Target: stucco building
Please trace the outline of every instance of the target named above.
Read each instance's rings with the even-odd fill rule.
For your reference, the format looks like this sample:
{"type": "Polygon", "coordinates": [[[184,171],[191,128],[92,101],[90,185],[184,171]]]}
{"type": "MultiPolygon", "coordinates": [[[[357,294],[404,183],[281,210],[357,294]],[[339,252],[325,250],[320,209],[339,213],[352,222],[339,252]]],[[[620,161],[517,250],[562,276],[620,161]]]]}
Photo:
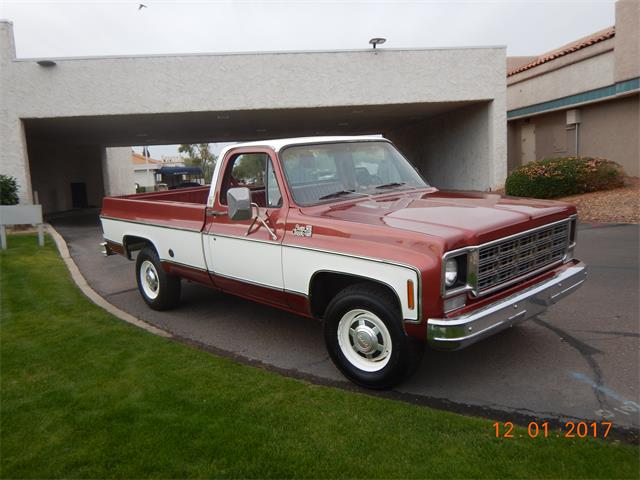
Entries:
{"type": "Polygon", "coordinates": [[[640,2],[633,0],[622,0],[615,4],[616,25],[537,57],[517,57],[508,59],[507,87],[508,149],[509,170],[529,161],[557,156],[579,155],[607,158],[621,164],[629,175],[638,176],[640,172],[640,35],[640,2]]]}
{"type": "MultiPolygon", "coordinates": [[[[135,193],[135,185],[138,185],[142,187],[153,187],[156,183],[156,172],[163,166],[163,161],[147,157],[132,151],[131,155],[132,165],[132,176],[129,181],[129,193],[135,193]]],[[[120,188],[125,189],[124,185],[120,188]]]]}
{"type": "Polygon", "coordinates": [[[447,188],[487,190],[503,183],[506,173],[506,122],[505,47],[398,50],[385,49],[348,51],[170,55],[113,57],[28,59],[16,58],[12,24],[4,20],[0,25],[0,172],[15,176],[21,186],[21,202],[31,203],[36,191],[46,213],[73,208],[73,188],[85,188],[88,205],[98,205],[105,194],[127,193],[131,187],[131,151],[124,146],[233,141],[308,135],[381,134],[393,140],[434,185],[447,188]]]}

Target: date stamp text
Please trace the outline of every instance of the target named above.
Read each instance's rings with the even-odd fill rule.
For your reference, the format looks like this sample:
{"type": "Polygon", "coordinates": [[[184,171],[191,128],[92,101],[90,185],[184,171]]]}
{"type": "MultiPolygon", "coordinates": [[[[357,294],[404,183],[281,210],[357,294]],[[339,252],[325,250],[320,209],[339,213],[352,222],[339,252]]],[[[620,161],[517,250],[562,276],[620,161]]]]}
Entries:
{"type": "Polygon", "coordinates": [[[549,438],[553,437],[564,438],[598,438],[605,439],[609,434],[614,422],[604,421],[594,422],[580,421],[568,421],[561,423],[560,428],[552,429],[550,423],[545,421],[533,422],[529,422],[526,429],[526,434],[516,433],[514,423],[509,421],[504,422],[496,422],[492,425],[494,429],[493,433],[496,438],[515,438],[519,437],[530,438],[549,438]]]}

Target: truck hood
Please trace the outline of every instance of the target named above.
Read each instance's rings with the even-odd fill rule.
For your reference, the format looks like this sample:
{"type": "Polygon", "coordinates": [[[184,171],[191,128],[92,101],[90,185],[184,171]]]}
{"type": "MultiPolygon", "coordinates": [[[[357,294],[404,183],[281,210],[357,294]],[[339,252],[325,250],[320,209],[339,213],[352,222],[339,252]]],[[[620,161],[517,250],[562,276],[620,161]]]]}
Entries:
{"type": "Polygon", "coordinates": [[[305,213],[323,217],[370,225],[378,225],[430,235],[444,239],[449,249],[467,245],[479,244],[536,227],[554,221],[564,219],[575,213],[575,206],[566,203],[554,201],[508,197],[492,193],[448,191],[429,190],[404,191],[389,195],[382,195],[319,207],[305,213]]]}

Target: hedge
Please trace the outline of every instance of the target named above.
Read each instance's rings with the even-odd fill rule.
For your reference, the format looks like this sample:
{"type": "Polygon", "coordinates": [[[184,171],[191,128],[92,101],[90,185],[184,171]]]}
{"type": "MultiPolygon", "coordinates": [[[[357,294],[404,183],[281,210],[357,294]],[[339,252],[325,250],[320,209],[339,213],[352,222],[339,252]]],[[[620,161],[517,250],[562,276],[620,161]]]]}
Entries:
{"type": "Polygon", "coordinates": [[[620,165],[612,161],[604,159],[587,157],[561,157],[557,158],[549,158],[528,163],[511,172],[506,179],[505,190],[508,195],[538,198],[552,198],[620,187],[624,185],[624,171],[620,165]]]}
{"type": "Polygon", "coordinates": [[[19,200],[17,192],[19,188],[15,178],[7,175],[0,174],[0,205],[14,205],[18,204],[19,200]]]}

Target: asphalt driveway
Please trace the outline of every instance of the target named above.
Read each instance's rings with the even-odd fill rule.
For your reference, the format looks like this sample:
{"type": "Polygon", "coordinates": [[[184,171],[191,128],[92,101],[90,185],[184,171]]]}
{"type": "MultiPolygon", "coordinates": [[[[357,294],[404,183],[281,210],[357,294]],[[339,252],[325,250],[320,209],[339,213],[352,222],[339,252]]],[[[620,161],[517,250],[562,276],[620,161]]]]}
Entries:
{"type": "MultiPolygon", "coordinates": [[[[583,224],[579,227],[577,256],[589,264],[590,273],[585,286],[540,316],[459,352],[427,352],[416,375],[396,389],[406,399],[458,410],[482,413],[502,421],[534,417],[549,420],[579,419],[608,420],[621,427],[636,429],[640,426],[640,417],[639,230],[637,225],[583,224]]],[[[134,264],[119,256],[103,257],[100,253],[101,231],[95,212],[50,220],[67,242],[72,256],[90,285],[110,302],[135,316],[193,342],[320,382],[347,383],[331,362],[324,348],[320,323],[184,282],[181,307],[169,312],[156,312],[149,309],[138,294],[134,276],[134,264]]]]}

